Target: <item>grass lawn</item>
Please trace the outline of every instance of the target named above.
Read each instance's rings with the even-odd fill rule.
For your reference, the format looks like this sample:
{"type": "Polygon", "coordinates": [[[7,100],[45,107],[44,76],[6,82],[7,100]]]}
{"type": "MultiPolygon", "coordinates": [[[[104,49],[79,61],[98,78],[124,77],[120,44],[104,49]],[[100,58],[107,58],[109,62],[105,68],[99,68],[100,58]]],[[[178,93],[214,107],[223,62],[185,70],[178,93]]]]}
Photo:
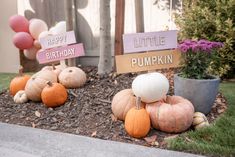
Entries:
{"type": "MultiPolygon", "coordinates": [[[[211,156],[226,156],[230,157],[235,156],[235,83],[221,83],[220,87],[220,91],[224,94],[228,102],[229,106],[226,112],[220,118],[216,120],[216,122],[209,127],[196,131],[192,131],[182,134],[177,138],[169,141],[169,149],[184,151],[200,154],[203,154],[211,156]]],[[[0,73],[0,91],[9,87],[10,80],[17,74],[12,74],[0,73]]]]}
{"type": "Polygon", "coordinates": [[[227,111],[214,123],[209,127],[196,131],[191,131],[181,135],[175,139],[171,140],[168,144],[169,148],[174,150],[185,151],[194,153],[198,153],[211,156],[226,156],[230,157],[235,156],[235,83],[222,83],[220,86],[220,91],[223,93],[227,100],[229,105],[227,111]]]}

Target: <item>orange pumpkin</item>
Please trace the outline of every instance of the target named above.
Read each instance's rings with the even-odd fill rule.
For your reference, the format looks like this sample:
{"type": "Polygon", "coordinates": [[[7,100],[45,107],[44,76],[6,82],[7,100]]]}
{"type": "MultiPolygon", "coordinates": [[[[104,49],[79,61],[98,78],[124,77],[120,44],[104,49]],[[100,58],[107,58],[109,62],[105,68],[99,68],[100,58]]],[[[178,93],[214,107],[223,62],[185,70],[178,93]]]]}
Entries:
{"type": "Polygon", "coordinates": [[[125,129],[129,135],[136,138],[140,138],[145,137],[148,133],[150,129],[150,119],[149,115],[145,109],[140,107],[141,102],[139,97],[138,96],[136,104],[137,106],[129,110],[126,115],[125,120],[125,129]]]}
{"type": "Polygon", "coordinates": [[[165,100],[155,102],[150,104],[146,104],[146,109],[150,115],[151,122],[154,128],[167,132],[172,133],[172,132],[177,133],[182,132],[188,129],[191,125],[193,121],[194,109],[194,108],[191,102],[179,96],[167,96],[165,100]]]}
{"type": "Polygon", "coordinates": [[[111,106],[112,110],[113,113],[115,117],[116,117],[120,120],[124,120],[127,113],[131,108],[135,107],[135,102],[136,98],[133,94],[132,90],[130,89],[125,89],[121,91],[116,94],[113,98],[111,106]]]}
{"type": "Polygon", "coordinates": [[[30,78],[30,76],[28,75],[23,75],[23,69],[22,66],[19,70],[19,75],[14,78],[11,80],[9,90],[10,88],[10,94],[14,96],[18,91],[23,90],[24,90],[25,86],[27,82],[30,78]]]}
{"type": "Polygon", "coordinates": [[[68,96],[66,88],[61,84],[59,83],[51,83],[49,80],[47,83],[47,86],[43,89],[41,94],[42,102],[48,107],[55,107],[60,106],[65,103],[66,99],[67,101],[67,96],[68,96]]]}

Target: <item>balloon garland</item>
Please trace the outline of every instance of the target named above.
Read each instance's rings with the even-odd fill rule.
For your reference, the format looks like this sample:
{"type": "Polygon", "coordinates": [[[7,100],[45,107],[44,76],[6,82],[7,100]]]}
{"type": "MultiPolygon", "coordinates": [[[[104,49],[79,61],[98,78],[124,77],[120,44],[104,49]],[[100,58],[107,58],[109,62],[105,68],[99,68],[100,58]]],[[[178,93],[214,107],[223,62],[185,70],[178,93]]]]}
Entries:
{"type": "Polygon", "coordinates": [[[26,19],[24,16],[18,15],[14,15],[9,18],[9,25],[14,32],[16,32],[16,33],[13,38],[13,43],[18,49],[23,50],[24,55],[27,59],[31,60],[35,60],[36,59],[36,55],[38,51],[42,50],[41,47],[39,40],[49,35],[54,35],[64,33],[66,32],[66,23],[65,21],[61,21],[59,22],[48,30],[48,27],[45,21],[38,19],[34,18],[30,20],[26,19]]]}

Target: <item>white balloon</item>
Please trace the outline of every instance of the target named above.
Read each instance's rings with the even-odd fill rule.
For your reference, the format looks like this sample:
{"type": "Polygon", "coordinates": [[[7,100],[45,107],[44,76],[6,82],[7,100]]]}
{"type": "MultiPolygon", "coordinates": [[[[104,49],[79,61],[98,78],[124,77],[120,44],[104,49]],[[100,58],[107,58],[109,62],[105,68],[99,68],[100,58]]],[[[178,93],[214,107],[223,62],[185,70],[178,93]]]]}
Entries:
{"type": "Polygon", "coordinates": [[[55,29],[54,32],[55,34],[59,34],[66,33],[66,22],[64,21],[62,21],[60,22],[55,25],[55,29]]]}
{"type": "Polygon", "coordinates": [[[39,34],[44,31],[47,31],[48,30],[48,26],[47,25],[43,20],[37,19],[33,19],[30,23],[29,27],[29,31],[30,33],[34,39],[38,39],[39,34]]]}
{"type": "Polygon", "coordinates": [[[51,34],[49,31],[44,31],[40,33],[38,38],[40,42],[40,39],[45,37],[51,34]]]}
{"type": "Polygon", "coordinates": [[[36,58],[37,51],[40,49],[37,49],[37,48],[33,46],[32,48],[27,49],[23,50],[25,51],[23,52],[25,57],[30,60],[35,60],[36,58]]]}
{"type": "Polygon", "coordinates": [[[49,33],[55,35],[56,34],[55,30],[56,28],[54,27],[56,26],[52,27],[49,29],[49,33]]]}

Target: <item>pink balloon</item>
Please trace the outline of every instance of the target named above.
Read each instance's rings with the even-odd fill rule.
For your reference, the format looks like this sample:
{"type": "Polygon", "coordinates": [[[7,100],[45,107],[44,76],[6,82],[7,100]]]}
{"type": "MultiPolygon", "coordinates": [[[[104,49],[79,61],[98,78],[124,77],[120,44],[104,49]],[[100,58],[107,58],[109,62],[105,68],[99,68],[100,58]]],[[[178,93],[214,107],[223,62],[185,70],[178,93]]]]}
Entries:
{"type": "Polygon", "coordinates": [[[22,50],[24,49],[28,49],[32,47],[33,45],[33,40],[32,36],[28,33],[24,32],[19,32],[15,34],[13,38],[13,42],[16,47],[22,50]]]}
{"type": "Polygon", "coordinates": [[[29,32],[29,22],[24,16],[18,15],[14,15],[10,17],[9,20],[9,24],[12,29],[16,32],[29,32]]]}
{"type": "Polygon", "coordinates": [[[24,55],[27,59],[31,60],[35,60],[36,58],[37,51],[39,50],[39,49],[33,46],[34,47],[28,48],[30,49],[25,49],[24,51],[24,55]]]}

